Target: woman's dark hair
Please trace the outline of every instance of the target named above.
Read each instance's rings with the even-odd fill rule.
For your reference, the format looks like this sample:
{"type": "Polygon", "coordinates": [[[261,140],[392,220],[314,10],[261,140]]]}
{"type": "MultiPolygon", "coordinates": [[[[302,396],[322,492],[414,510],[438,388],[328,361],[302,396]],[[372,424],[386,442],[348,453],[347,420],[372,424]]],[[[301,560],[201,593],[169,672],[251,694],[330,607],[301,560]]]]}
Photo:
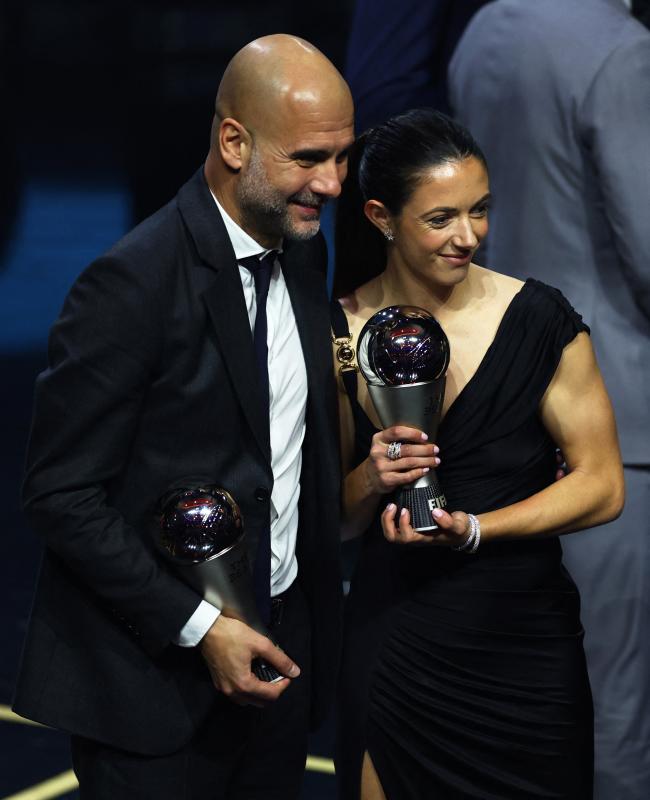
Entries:
{"type": "Polygon", "coordinates": [[[374,199],[383,203],[392,215],[398,215],[427,171],[436,166],[474,156],[486,166],[485,158],[478,145],[466,128],[445,115],[432,109],[423,108],[409,111],[390,119],[386,122],[367,131],[358,138],[350,151],[347,176],[337,205],[335,238],[336,254],[333,288],[333,297],[345,296],[383,271],[386,258],[384,237],[366,217],[363,210],[367,199],[374,199]]]}

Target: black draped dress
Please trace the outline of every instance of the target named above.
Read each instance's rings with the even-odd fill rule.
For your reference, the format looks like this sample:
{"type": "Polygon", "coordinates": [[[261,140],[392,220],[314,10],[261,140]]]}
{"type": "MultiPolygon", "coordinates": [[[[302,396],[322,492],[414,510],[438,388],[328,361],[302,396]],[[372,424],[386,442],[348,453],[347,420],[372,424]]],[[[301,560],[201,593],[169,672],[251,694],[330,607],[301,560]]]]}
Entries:
{"type": "MultiPolygon", "coordinates": [[[[365,535],[347,601],[343,663],[340,690],[337,770],[343,800],[358,800],[363,752],[369,751],[388,800],[507,800],[584,800],[592,797],[593,714],[583,649],[577,588],[563,566],[559,538],[484,542],[474,556],[439,547],[407,547],[386,543],[377,518],[365,535]]],[[[438,472],[450,509],[481,514],[525,499],[555,481],[555,446],[539,419],[538,405],[559,363],[563,348],[586,326],[560,292],[530,278],[512,301],[479,368],[447,412],[437,436],[443,462],[438,472]]],[[[366,457],[375,430],[352,392],[358,462],[366,457]]]]}

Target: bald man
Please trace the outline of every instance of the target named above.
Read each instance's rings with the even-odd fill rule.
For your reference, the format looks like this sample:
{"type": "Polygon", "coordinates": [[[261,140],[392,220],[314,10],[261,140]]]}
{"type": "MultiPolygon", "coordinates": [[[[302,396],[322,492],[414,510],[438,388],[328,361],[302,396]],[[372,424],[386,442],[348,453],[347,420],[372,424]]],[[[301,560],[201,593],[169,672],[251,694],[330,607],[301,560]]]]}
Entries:
{"type": "Polygon", "coordinates": [[[338,482],[337,434],[325,277],[325,249],[318,225],[323,204],[339,194],[354,130],[349,89],[331,63],[309,43],[279,34],[254,41],[235,55],[220,81],[207,161],[172,200],[87,268],[74,285],[51,332],[48,369],[38,378],[24,492],[26,514],[46,548],[15,699],[17,713],[71,733],[73,762],[84,800],[296,798],[305,762],[308,725],[322,718],[334,686],[339,635],[338,482]],[[156,503],[167,489],[205,481],[229,490],[241,508],[255,572],[258,599],[276,644],[212,605],[176,575],[153,548],[149,533],[156,503]],[[275,684],[258,679],[250,665],[260,655],[283,676],[275,684]],[[263,261],[271,272],[266,302],[253,274],[263,261]],[[255,325],[266,317],[266,335],[255,325]]]}

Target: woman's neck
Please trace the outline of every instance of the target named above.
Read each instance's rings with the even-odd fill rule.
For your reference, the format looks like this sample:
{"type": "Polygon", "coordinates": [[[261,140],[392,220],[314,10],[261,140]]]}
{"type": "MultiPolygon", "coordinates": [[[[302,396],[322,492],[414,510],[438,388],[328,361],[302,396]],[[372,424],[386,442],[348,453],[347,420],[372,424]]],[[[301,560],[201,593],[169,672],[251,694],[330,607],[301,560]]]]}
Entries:
{"type": "Polygon", "coordinates": [[[377,279],[382,296],[387,304],[421,306],[434,313],[443,308],[451,309],[463,305],[469,289],[471,267],[466,278],[460,282],[449,285],[436,283],[430,280],[424,280],[412,274],[402,267],[392,265],[389,261],[384,272],[377,279]]]}

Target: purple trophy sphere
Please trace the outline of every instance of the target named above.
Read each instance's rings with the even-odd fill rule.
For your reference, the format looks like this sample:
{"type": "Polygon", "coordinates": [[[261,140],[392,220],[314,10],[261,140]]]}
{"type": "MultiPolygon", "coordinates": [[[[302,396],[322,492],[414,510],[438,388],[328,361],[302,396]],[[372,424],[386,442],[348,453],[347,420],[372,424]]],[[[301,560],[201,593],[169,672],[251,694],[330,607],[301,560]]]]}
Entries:
{"type": "Polygon", "coordinates": [[[193,488],[180,488],[165,496],[160,508],[159,526],[157,532],[157,544],[172,561],[178,564],[194,564],[207,561],[235,544],[243,534],[243,524],[239,508],[228,492],[212,485],[193,488]]]}
{"type": "Polygon", "coordinates": [[[377,312],[366,322],[359,337],[358,362],[365,379],[369,384],[389,386],[405,385],[435,380],[444,375],[449,363],[450,351],[448,339],[437,320],[426,310],[412,306],[389,306],[377,312]]]}

